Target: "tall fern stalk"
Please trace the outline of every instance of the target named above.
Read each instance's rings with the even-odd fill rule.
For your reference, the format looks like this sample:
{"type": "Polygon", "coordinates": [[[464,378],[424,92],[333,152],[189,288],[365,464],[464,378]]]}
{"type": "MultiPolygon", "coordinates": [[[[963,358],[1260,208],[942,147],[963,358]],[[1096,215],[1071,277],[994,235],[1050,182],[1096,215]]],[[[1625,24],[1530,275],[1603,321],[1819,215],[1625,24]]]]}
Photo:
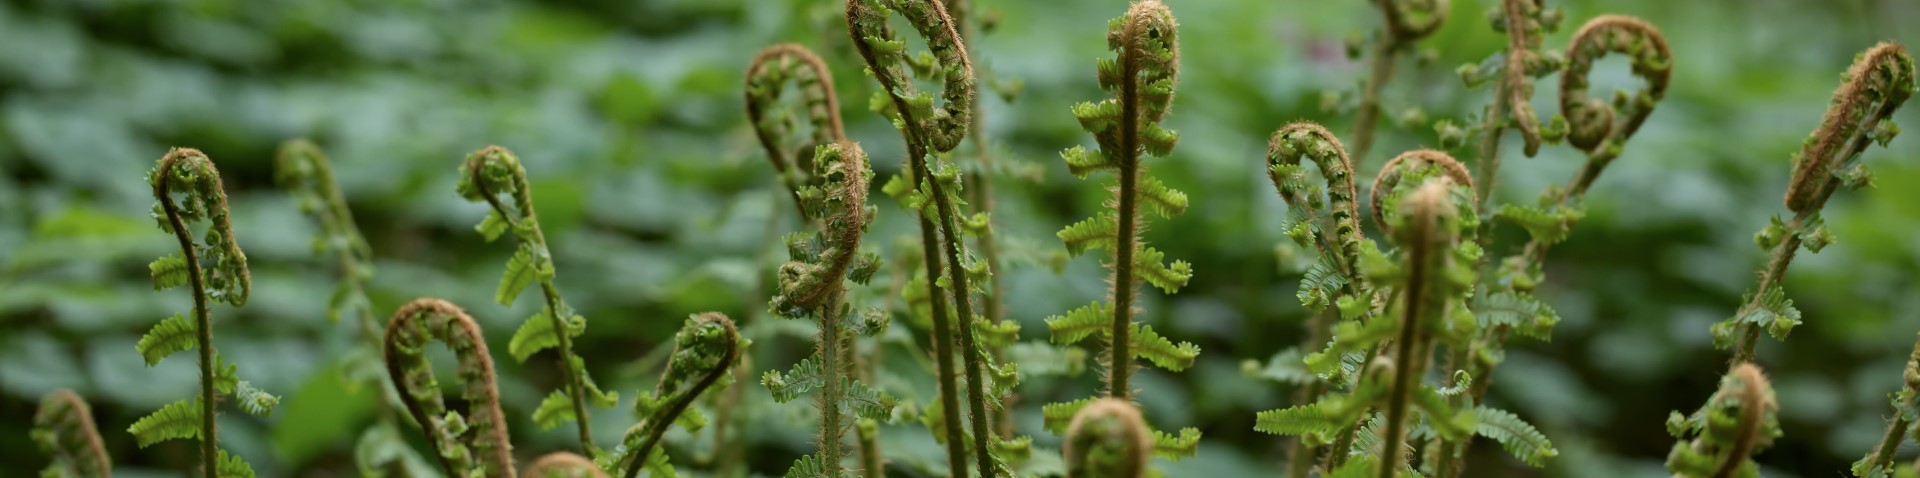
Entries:
{"type": "Polygon", "coordinates": [[[490,207],[489,215],[474,229],[490,242],[508,231],[518,239],[519,244],[506,269],[494,300],[503,305],[511,305],[527,285],[538,282],[546,306],[542,312],[522,323],[510,343],[510,352],[519,362],[546,348],[557,348],[565,388],[542,400],[534,419],[542,428],[550,428],[568,420],[576,421],[581,446],[590,453],[595,449],[587,404],[590,397],[599,407],[611,407],[618,403],[617,394],[602,392],[588,375],[582,358],[574,353],[572,339],[585,333],[586,320],[564,302],[556,285],[552,257],[533,206],[532,194],[524,168],[518,158],[505,148],[489,146],[469,155],[462,166],[457,192],[468,201],[487,203],[490,207]],[[514,202],[510,205],[501,201],[501,194],[509,195],[514,202]]]}
{"type": "Polygon", "coordinates": [[[233,234],[227,202],[220,176],[212,161],[198,150],[177,147],[164,156],[148,177],[157,203],[152,213],[162,229],[176,236],[182,254],[166,256],[148,265],[157,290],[189,285],[194,297],[193,320],[177,315],[162,321],[141,338],[135,347],[150,367],[174,352],[198,349],[201,392],[195,400],[173,402],[128,428],[142,448],[160,441],[181,438],[199,438],[203,471],[209,475],[252,477],[251,467],[245,461],[218,448],[216,420],[220,394],[230,394],[243,410],[256,415],[268,415],[279,399],[238,379],[237,365],[222,362],[213,345],[210,302],[217,301],[236,306],[245,305],[250,291],[250,277],[245,256],[233,234]],[[208,222],[205,244],[196,242],[189,222],[208,222]],[[177,194],[184,202],[174,201],[177,194]]]}
{"type": "Polygon", "coordinates": [[[964,464],[966,444],[958,413],[961,386],[953,370],[951,346],[957,345],[964,364],[975,461],[982,477],[994,476],[984,370],[986,360],[974,337],[971,273],[992,273],[966,253],[955,218],[958,213],[960,178],[954,166],[935,156],[956,148],[970,126],[974,91],[972,69],[966,49],[943,3],[930,0],[847,0],[847,23],[854,45],[891,102],[896,123],[904,136],[912,180],[914,210],[918,214],[934,331],[933,343],[952,477],[968,477],[964,464]],[[936,108],[931,94],[917,92],[904,67],[905,42],[898,39],[887,25],[889,15],[899,11],[926,40],[943,78],[942,103],[936,108]],[[950,300],[954,315],[946,315],[950,300]]]}
{"type": "Polygon", "coordinates": [[[1376,0],[1376,5],[1381,11],[1384,24],[1378,38],[1374,39],[1374,49],[1369,56],[1369,75],[1365,82],[1352,133],[1354,156],[1364,160],[1371,149],[1380,116],[1380,95],[1385,84],[1391,81],[1397,57],[1419,40],[1438,30],[1446,18],[1450,2],[1446,0],[1376,0]]]}
{"type": "MultiPolygon", "coordinates": [[[[974,207],[975,215],[969,222],[974,224],[975,245],[980,250],[988,271],[995,272],[987,277],[988,284],[982,296],[981,310],[987,324],[999,325],[1004,319],[1003,293],[1001,261],[992,222],[994,205],[993,186],[995,167],[983,124],[985,114],[980,104],[984,81],[979,81],[982,71],[976,69],[975,91],[972,97],[971,116],[968,133],[975,150],[976,165],[965,180],[974,187],[967,189],[967,199],[974,207]]],[[[974,13],[969,0],[943,0],[955,24],[955,30],[963,45],[974,46],[974,13]]],[[[1010,403],[1004,403],[994,418],[997,433],[1010,436],[1014,432],[1012,408],[1010,403]]],[[[994,347],[992,355],[997,362],[1006,360],[1004,347],[994,347]]],[[[977,52],[969,51],[968,58],[978,58],[977,52]]],[[[1014,397],[1010,395],[1005,399],[1010,402],[1014,397]]]]}

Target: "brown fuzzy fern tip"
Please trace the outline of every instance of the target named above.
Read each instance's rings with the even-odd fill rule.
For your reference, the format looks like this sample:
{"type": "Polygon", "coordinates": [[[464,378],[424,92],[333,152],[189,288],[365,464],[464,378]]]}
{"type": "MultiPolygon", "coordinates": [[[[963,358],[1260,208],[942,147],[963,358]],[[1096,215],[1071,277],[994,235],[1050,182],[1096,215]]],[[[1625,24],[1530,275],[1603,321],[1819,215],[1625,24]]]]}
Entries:
{"type": "Polygon", "coordinates": [[[1440,167],[1443,177],[1458,185],[1471,189],[1475,186],[1472,175],[1464,164],[1444,152],[1428,149],[1420,149],[1403,153],[1391,159],[1375,176],[1370,187],[1370,201],[1374,222],[1385,232],[1391,232],[1391,228],[1387,223],[1384,216],[1385,200],[1399,183],[1404,174],[1419,168],[1432,167],[1440,167]]]}
{"type": "Polygon", "coordinates": [[[472,476],[476,471],[488,477],[512,476],[513,458],[504,415],[501,409],[494,366],[480,327],[463,309],[449,302],[434,298],[418,298],[395,311],[387,327],[384,352],[390,378],[411,415],[421,427],[446,472],[451,476],[472,476]],[[455,355],[462,399],[469,407],[465,414],[449,412],[425,352],[427,344],[434,341],[443,342],[455,355]]]}
{"type": "Polygon", "coordinates": [[[1075,414],[1068,428],[1062,451],[1067,464],[1067,478],[1137,478],[1145,474],[1154,444],[1138,408],[1127,400],[1109,397],[1096,400],[1075,414]]]}
{"type": "Polygon", "coordinates": [[[102,478],[111,477],[111,463],[95,424],[90,407],[84,399],[72,390],[58,389],[43,398],[34,416],[31,436],[41,449],[51,457],[52,462],[42,475],[102,478]]]}
{"type": "Polygon", "coordinates": [[[591,460],[576,454],[565,452],[554,452],[540,457],[530,464],[522,474],[526,478],[608,478],[607,474],[598,468],[591,460]]]}
{"type": "Polygon", "coordinates": [[[1795,159],[1795,173],[1785,197],[1786,205],[1795,212],[1804,212],[1824,202],[1821,191],[1831,191],[1826,186],[1835,169],[1843,167],[1850,157],[1864,149],[1871,142],[1854,138],[1869,133],[1878,121],[1888,117],[1911,96],[1915,88],[1914,60],[1904,47],[1894,42],[1881,42],[1860,55],[1847,71],[1845,81],[1835,92],[1821,123],[1795,159]]]}

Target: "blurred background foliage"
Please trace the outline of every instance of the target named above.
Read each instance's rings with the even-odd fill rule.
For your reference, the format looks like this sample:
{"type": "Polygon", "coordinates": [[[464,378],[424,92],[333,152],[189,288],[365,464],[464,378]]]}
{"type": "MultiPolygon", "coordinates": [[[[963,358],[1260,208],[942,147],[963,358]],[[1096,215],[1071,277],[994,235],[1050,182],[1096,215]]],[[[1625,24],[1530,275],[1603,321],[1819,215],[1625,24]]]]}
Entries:
{"type": "MultiPolygon", "coordinates": [[[[216,344],[262,387],[287,396],[274,417],[222,416],[224,443],[269,476],[350,476],[353,443],[374,412],[375,392],[340,387],[340,357],[352,344],[353,322],[328,323],[324,311],[335,273],[311,252],[317,229],[271,181],[271,151],[281,140],[309,136],[325,148],[377,259],[370,290],[379,312],[417,296],[442,296],[468,307],[499,347],[538,300],[505,309],[489,299],[509,246],[484,244],[470,228],[485,212],[453,194],[460,157],[488,143],[509,146],[526,161],[565,291],[593,324],[577,347],[603,382],[627,393],[650,384],[673,328],[689,313],[714,309],[761,322],[775,252],[769,233],[797,227],[744,120],[740,93],[745,62],[762,46],[792,40],[822,52],[835,69],[851,137],[864,143],[883,179],[901,168],[899,135],[865,107],[874,87],[849,48],[839,2],[816,0],[11,0],[0,4],[0,477],[30,475],[43,461],[26,437],[34,400],[58,386],[88,396],[122,476],[175,476],[192,465],[187,441],[138,450],[123,429],[142,412],[193,393],[191,360],[144,367],[132,344],[153,321],[189,306],[187,294],[152,292],[143,265],[173,246],[146,216],[151,200],[141,176],[170,145],[203,148],[224,170],[239,238],[252,260],[256,296],[244,309],[219,308],[216,344]]],[[[1712,348],[1707,325],[1732,313],[1764,255],[1751,238],[1781,206],[1790,155],[1813,128],[1851,57],[1882,38],[1920,45],[1920,4],[1907,0],[1585,0],[1560,2],[1569,20],[1546,44],[1560,48],[1579,23],[1604,12],[1642,16],[1664,29],[1678,61],[1668,98],[1590,195],[1588,217],[1555,253],[1542,294],[1565,317],[1551,343],[1520,341],[1494,377],[1493,399],[1542,427],[1563,452],[1546,470],[1527,470],[1492,447],[1476,447],[1475,476],[1662,477],[1668,411],[1693,411],[1710,393],[1725,356],[1712,348]]],[[[1183,374],[1143,371],[1141,401],[1157,427],[1199,426],[1207,435],[1198,458],[1162,465],[1173,476],[1268,476],[1280,466],[1283,440],[1252,431],[1253,412],[1283,405],[1289,389],[1243,375],[1240,366],[1299,343],[1301,317],[1279,227],[1285,211],[1261,170],[1266,134],[1296,118],[1323,121],[1345,136],[1349,119],[1321,112],[1323,91],[1356,91],[1364,66],[1344,56],[1343,40],[1378,27],[1378,10],[1359,0],[1168,0],[1182,24],[1182,79],[1169,125],[1184,137],[1169,159],[1152,161],[1155,175],[1192,195],[1192,211],[1147,233],[1169,255],[1194,262],[1194,282],[1178,296],[1147,294],[1144,320],[1172,338],[1202,344],[1200,363],[1183,374]]],[[[1800,262],[1785,284],[1808,322],[1786,345],[1765,341],[1760,356],[1777,382],[1786,438],[1761,457],[1767,476],[1836,476],[1874,444],[1920,321],[1920,137],[1867,153],[1879,187],[1841,195],[1826,214],[1839,243],[1800,262]]],[[[1060,259],[1053,231],[1099,206],[1106,193],[1065,173],[1056,151],[1090,142],[1073,123],[1069,105],[1099,98],[1092,60],[1103,55],[1105,22],[1125,9],[1120,0],[974,0],[998,25],[976,42],[977,62],[1017,101],[984,100],[987,136],[1008,170],[996,188],[996,223],[1008,251],[1005,301],[1029,341],[1046,337],[1040,319],[1094,299],[1106,288],[1096,258],[1060,259]]],[[[1460,117],[1488,102],[1486,90],[1466,90],[1451,69],[1498,51],[1503,41],[1485,21],[1489,0],[1456,0],[1445,28],[1420,46],[1438,53],[1431,65],[1403,68],[1384,96],[1390,118],[1413,106],[1431,117],[1460,117]]],[[[745,456],[754,473],[776,475],[811,447],[806,404],[774,405],[749,381],[745,456]]],[[[498,356],[504,397],[522,456],[571,446],[568,428],[538,432],[527,413],[558,382],[545,355],[522,365],[498,356]]],[[[1524,161],[1511,134],[1496,200],[1525,201],[1574,173],[1575,155],[1561,146],[1524,161]]],[[[1043,444],[1058,442],[1039,428],[1037,404],[1093,391],[1091,375],[1023,384],[1019,426],[1043,444]]],[[[806,352],[805,324],[759,327],[755,371],[786,367],[806,352]]],[[[886,428],[888,452],[906,477],[942,458],[924,429],[886,428]]],[[[1384,126],[1382,143],[1359,166],[1366,178],[1393,152],[1437,142],[1431,129],[1384,126]]],[[[893,258],[914,224],[888,202],[869,241],[893,258]]],[[[893,354],[894,388],[925,403],[932,383],[905,354],[893,354]]],[[[670,440],[683,470],[698,472],[715,450],[683,432],[670,440]]],[[[1624,60],[1609,58],[1596,73],[1598,87],[1632,86],[1624,60]]],[[[607,444],[632,418],[604,411],[595,416],[607,444]]],[[[1553,79],[1538,88],[1535,107],[1552,115],[1553,79]]],[[[897,322],[893,334],[925,342],[924,332],[897,322]]],[[[1909,107],[1897,119],[1920,126],[1920,108],[1909,107]]]]}

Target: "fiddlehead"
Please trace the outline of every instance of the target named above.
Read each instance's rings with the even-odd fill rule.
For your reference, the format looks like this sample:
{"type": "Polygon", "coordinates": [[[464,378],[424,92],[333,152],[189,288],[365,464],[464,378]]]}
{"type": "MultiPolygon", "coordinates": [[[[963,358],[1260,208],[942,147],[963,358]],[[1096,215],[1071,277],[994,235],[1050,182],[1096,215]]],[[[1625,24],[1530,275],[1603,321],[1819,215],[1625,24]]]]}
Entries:
{"type": "Polygon", "coordinates": [[[1062,451],[1067,467],[1067,478],[1138,478],[1145,476],[1153,447],[1153,443],[1139,409],[1129,401],[1109,397],[1097,399],[1076,413],[1067,429],[1062,451]]]}
{"type": "Polygon", "coordinates": [[[55,478],[105,478],[111,476],[111,462],[95,425],[90,406],[82,397],[68,389],[58,389],[48,394],[41,400],[33,418],[32,438],[42,451],[50,457],[51,462],[39,476],[55,478]]]}
{"type": "Polygon", "coordinates": [[[1769,226],[1756,235],[1756,243],[1772,253],[1764,269],[1760,273],[1757,288],[1745,295],[1743,307],[1733,317],[1713,325],[1716,346],[1733,348],[1733,361],[1752,361],[1762,327],[1777,339],[1783,339],[1801,319],[1781,285],[1786,269],[1801,246],[1815,253],[1834,241],[1819,213],[1829,199],[1840,187],[1859,188],[1871,184],[1871,174],[1858,160],[1870,143],[1888,144],[1899,130],[1890,117],[1917,90],[1913,58],[1898,43],[1882,42],[1859,56],[1847,71],[1843,84],[1837,89],[1819,128],[1814,131],[1795,158],[1795,171],[1784,202],[1796,214],[1786,222],[1775,216],[1769,226]]]}
{"type": "MultiPolygon", "coordinates": [[[[1558,117],[1543,126],[1531,106],[1534,79],[1560,71],[1564,61],[1559,52],[1542,51],[1542,36],[1557,31],[1563,17],[1559,10],[1544,7],[1545,0],[1502,0],[1490,13],[1493,29],[1508,36],[1506,49],[1477,64],[1462,65],[1457,71],[1470,88],[1492,79],[1494,83],[1493,102],[1484,112],[1481,124],[1477,126],[1479,137],[1476,165],[1480,195],[1476,207],[1483,208],[1492,191],[1500,161],[1499,147],[1506,129],[1515,128],[1521,131],[1526,157],[1535,155],[1543,141],[1556,141],[1565,135],[1565,118],[1558,117]]],[[[1450,127],[1439,126],[1443,132],[1450,127]]]]}
{"type": "Polygon", "coordinates": [[[555,348],[566,387],[546,397],[534,413],[535,422],[543,428],[552,428],[566,421],[576,421],[582,446],[590,452],[596,450],[589,423],[588,400],[603,408],[617,405],[617,393],[602,392],[587,372],[583,359],[572,350],[572,339],[584,334],[587,321],[563,300],[556,285],[553,260],[535,211],[526,172],[517,157],[503,147],[489,146],[469,155],[462,166],[457,192],[470,202],[484,202],[490,206],[489,214],[475,229],[489,242],[510,231],[518,240],[516,251],[509,261],[494,300],[503,305],[511,305],[525,288],[537,282],[545,302],[543,311],[523,322],[510,341],[509,352],[522,363],[540,350],[555,348]]]}
{"type": "MultiPolygon", "coordinates": [[[[824,62],[813,52],[798,44],[785,43],[771,46],[763,50],[753,58],[746,71],[745,102],[748,118],[774,169],[799,206],[801,190],[807,185],[817,185],[817,181],[805,176],[811,171],[811,154],[816,147],[846,140],[831,72],[824,62]],[[802,142],[794,139],[796,119],[790,112],[780,110],[779,102],[789,82],[795,84],[799,90],[806,121],[810,130],[802,142]]],[[[802,220],[810,219],[802,208],[802,220]]]]}
{"type": "Polygon", "coordinates": [[[1920,341],[1917,341],[1903,373],[1903,388],[1890,399],[1895,413],[1879,444],[1864,457],[1852,465],[1851,470],[1855,477],[1885,476],[1898,468],[1894,462],[1895,454],[1914,424],[1920,422],[1920,341]]]}
{"type": "Polygon", "coordinates": [[[1409,174],[1427,168],[1437,168],[1439,173],[1456,185],[1472,189],[1476,187],[1471,175],[1464,165],[1446,153],[1434,150],[1422,149],[1403,153],[1389,160],[1375,176],[1370,186],[1369,202],[1373,213],[1372,217],[1381,231],[1391,233],[1393,229],[1386,220],[1384,214],[1386,210],[1385,199],[1392,194],[1409,174]]]}
{"type": "Polygon", "coordinates": [[[656,470],[652,476],[673,476],[663,451],[657,446],[672,425],[691,412],[691,405],[707,390],[726,377],[738,360],[744,343],[731,319],[717,312],[708,312],[689,317],[675,336],[675,347],[659,383],[651,394],[642,394],[637,401],[636,412],[645,418],[628,432],[623,441],[624,455],[615,463],[625,463],[623,477],[632,478],[644,467],[656,470]]]}
{"type": "MultiPolygon", "coordinates": [[[[1128,399],[1134,395],[1130,379],[1137,358],[1144,358],[1165,369],[1179,371],[1191,366],[1199,353],[1198,345],[1172,341],[1135,321],[1137,288],[1144,281],[1170,294],[1185,286],[1191,275],[1191,265],[1181,260],[1164,265],[1164,253],[1146,245],[1140,237],[1143,206],[1166,218],[1180,213],[1188,206],[1187,196],[1146,174],[1143,155],[1166,156],[1178,140],[1178,134],[1159,125],[1170,110],[1178,77],[1178,25],[1170,10],[1158,0],[1138,0],[1121,17],[1109,23],[1107,40],[1116,58],[1097,61],[1098,86],[1114,96],[1096,103],[1079,103],[1072,110],[1084,129],[1094,136],[1099,148],[1096,152],[1077,146],[1061,152],[1070,172],[1083,178],[1096,171],[1112,171],[1118,179],[1111,210],[1069,226],[1057,234],[1071,253],[1078,254],[1092,248],[1107,249],[1112,255],[1106,265],[1112,271],[1110,303],[1096,302],[1047,319],[1053,342],[1067,344],[1098,336],[1108,344],[1106,397],[1128,399]]],[[[1156,448],[1173,458],[1190,454],[1200,435],[1197,429],[1188,428],[1178,438],[1156,432],[1156,448]]],[[[1061,431],[1057,425],[1088,404],[1088,400],[1048,405],[1042,409],[1057,433],[1061,431]]]]}
{"type": "Polygon", "coordinates": [[[891,413],[892,398],[857,382],[852,356],[853,333],[857,330],[870,335],[884,327],[884,321],[850,315],[851,306],[845,303],[848,279],[864,284],[880,266],[878,258],[858,252],[874,209],[866,204],[871,174],[864,151],[851,141],[819,146],[814,162],[823,185],[802,193],[809,216],[823,218],[824,242],[816,245],[807,232],[787,236],[792,260],[779,269],[779,295],[771,300],[771,308],[787,318],[816,320],[820,330],[815,358],[804,360],[788,373],[768,371],[761,380],[779,402],[786,402],[817,388],[817,403],[821,414],[817,454],[798,462],[788,476],[809,477],[819,474],[839,478],[843,452],[842,436],[851,416],[882,421],[891,413]]]}
{"type": "Polygon", "coordinates": [[[251,287],[246,257],[233,234],[228,205],[217,167],[197,149],[177,148],[170,150],[147,176],[157,203],[152,213],[162,230],[174,234],[181,249],[180,255],[168,255],[148,264],[156,290],[190,285],[194,301],[193,320],[177,314],[152,327],[135,346],[150,367],[175,352],[198,349],[201,387],[197,398],[173,402],[134,423],[128,430],[142,448],[168,439],[191,438],[200,440],[203,469],[225,475],[252,476],[251,468],[242,460],[219,449],[215,421],[220,394],[228,394],[243,410],[256,415],[268,415],[279,399],[238,379],[237,365],[222,361],[213,346],[210,302],[217,301],[236,306],[245,305],[251,287]],[[190,224],[207,222],[204,242],[196,242],[190,224]]]}
{"type": "Polygon", "coordinates": [[[935,155],[952,150],[965,136],[971,121],[974,79],[968,52],[942,2],[930,0],[847,0],[847,26],[855,46],[892,106],[890,114],[905,138],[909,167],[900,186],[908,209],[918,213],[927,291],[933,323],[935,361],[951,474],[957,478],[966,476],[964,431],[959,427],[959,385],[952,363],[951,345],[957,345],[964,364],[975,460],[982,476],[992,476],[996,465],[992,453],[987,387],[984,369],[995,368],[996,376],[1002,375],[973,337],[973,284],[992,272],[965,249],[959,222],[961,178],[954,166],[935,155]],[[935,68],[925,68],[943,83],[941,103],[936,107],[932,95],[918,91],[907,72],[906,44],[886,24],[893,12],[900,12],[928,44],[935,68]],[[952,316],[946,314],[949,301],[954,308],[952,316]]]}
{"type": "Polygon", "coordinates": [[[1449,9],[1449,0],[1378,0],[1374,3],[1381,10],[1384,26],[1373,42],[1375,47],[1371,53],[1369,73],[1355,119],[1352,137],[1354,156],[1363,159],[1370,152],[1381,109],[1379,98],[1385,83],[1389,82],[1393,74],[1396,57],[1416,42],[1438,30],[1445,20],[1449,9]]]}
{"type": "Polygon", "coordinates": [[[1582,180],[1576,183],[1574,191],[1583,190],[1606,163],[1620,154],[1620,148],[1638,129],[1663,97],[1670,81],[1673,58],[1665,38],[1656,27],[1640,19],[1621,15],[1603,15],[1587,22],[1574,35],[1567,49],[1565,70],[1561,77],[1560,106],[1569,126],[1566,138],[1569,144],[1587,153],[1590,159],[1582,180]],[[1588,97],[1589,75],[1594,63],[1610,52],[1631,56],[1632,72],[1646,82],[1645,88],[1632,94],[1617,92],[1612,102],[1588,97]]]}
{"type": "Polygon", "coordinates": [[[1757,476],[1757,467],[1750,456],[1764,449],[1781,435],[1777,418],[1777,404],[1770,382],[1758,366],[1748,363],[1739,363],[1722,378],[1719,389],[1703,408],[1688,417],[1674,411],[1667,421],[1668,432],[1677,438],[1692,440],[1676,443],[1667,457],[1666,465],[1676,478],[1730,478],[1742,476],[1757,476]]]}
{"type": "Polygon", "coordinates": [[[576,454],[564,452],[554,452],[540,457],[527,467],[521,475],[530,478],[604,478],[608,476],[595,465],[591,460],[576,454]]]}
{"type": "Polygon", "coordinates": [[[493,363],[480,328],[459,306],[439,299],[419,298],[401,307],[390,319],[385,333],[384,350],[389,376],[407,409],[426,435],[430,445],[448,476],[514,477],[513,463],[505,418],[500,408],[493,363]],[[441,341],[455,355],[462,399],[470,407],[464,412],[448,410],[429,361],[425,355],[427,344],[441,341]]]}

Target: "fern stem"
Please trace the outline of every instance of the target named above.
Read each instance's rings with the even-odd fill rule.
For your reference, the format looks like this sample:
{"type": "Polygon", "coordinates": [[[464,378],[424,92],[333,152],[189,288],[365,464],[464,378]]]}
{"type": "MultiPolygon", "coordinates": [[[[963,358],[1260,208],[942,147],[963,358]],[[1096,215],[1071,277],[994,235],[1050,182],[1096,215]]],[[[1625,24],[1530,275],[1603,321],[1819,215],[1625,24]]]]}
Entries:
{"type": "MultiPolygon", "coordinates": [[[[673,400],[646,419],[643,441],[628,452],[631,459],[624,474],[625,478],[634,478],[677,418],[686,412],[699,397],[733,369],[740,357],[739,334],[733,322],[722,314],[710,312],[697,316],[696,321],[708,323],[718,323],[724,330],[724,339],[720,341],[724,346],[720,361],[711,369],[701,373],[698,380],[686,390],[678,391],[673,400]]],[[[670,361],[667,373],[663,374],[661,388],[666,388],[673,374],[674,363],[670,361]]]]}
{"type": "Polygon", "coordinates": [[[1380,96],[1384,84],[1391,81],[1395,67],[1395,52],[1400,46],[1395,39],[1378,43],[1369,60],[1369,76],[1365,84],[1362,98],[1357,111],[1351,136],[1353,145],[1352,156],[1364,161],[1372,146],[1379,121],[1380,108],[1380,96]]]}
{"type": "Polygon", "coordinates": [[[856,430],[859,447],[859,458],[861,465],[862,478],[883,478],[885,474],[885,463],[879,447],[877,425],[870,421],[863,421],[856,425],[856,430]]]}
{"type": "Polygon", "coordinates": [[[1430,344],[1425,329],[1428,323],[1443,315],[1447,299],[1440,291],[1448,252],[1444,249],[1451,241],[1440,216],[1448,212],[1446,186],[1439,182],[1430,182],[1409,196],[1412,220],[1408,232],[1408,283],[1405,288],[1403,311],[1396,347],[1393,382],[1387,410],[1385,432],[1381,437],[1383,448],[1379,460],[1380,466],[1379,477],[1394,478],[1403,466],[1401,448],[1405,441],[1413,389],[1419,386],[1419,378],[1424,376],[1430,344]]]}
{"type": "MultiPolygon", "coordinates": [[[[192,233],[171,196],[171,179],[161,178],[155,182],[155,193],[181,249],[188,272],[189,283],[193,294],[195,319],[197,326],[196,336],[200,379],[201,430],[200,445],[204,472],[211,475],[218,469],[217,445],[215,373],[215,352],[212,340],[212,319],[202,272],[192,233]]],[[[195,150],[175,148],[163,159],[158,169],[159,174],[173,175],[175,166],[179,161],[192,161],[195,156],[204,161],[205,157],[195,150]]]]}

